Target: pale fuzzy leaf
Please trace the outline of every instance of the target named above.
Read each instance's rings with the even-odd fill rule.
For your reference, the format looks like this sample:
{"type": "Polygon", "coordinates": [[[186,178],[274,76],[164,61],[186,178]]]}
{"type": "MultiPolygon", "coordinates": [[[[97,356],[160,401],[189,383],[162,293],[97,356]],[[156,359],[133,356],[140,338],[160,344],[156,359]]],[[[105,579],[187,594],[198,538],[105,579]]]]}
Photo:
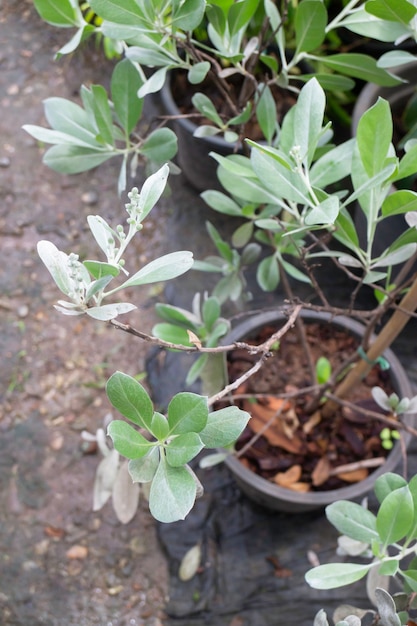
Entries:
{"type": "Polygon", "coordinates": [[[97,320],[108,321],[115,318],[119,315],[129,312],[137,308],[135,305],[127,303],[117,303],[113,304],[109,304],[97,307],[93,307],[86,309],[86,313],[91,317],[97,320]]]}
{"type": "Polygon", "coordinates": [[[112,500],[114,510],[119,521],[124,524],[130,523],[136,513],[139,503],[140,489],[138,483],[133,483],[128,470],[128,462],[125,461],[121,464],[113,485],[112,500]]]}
{"type": "Polygon", "coordinates": [[[112,495],[113,487],[118,472],[119,460],[119,453],[115,450],[111,450],[108,455],[102,459],[97,468],[93,493],[93,510],[97,511],[101,509],[112,495]]]}
{"type": "Polygon", "coordinates": [[[362,609],[358,607],[346,604],[342,604],[337,607],[333,614],[333,620],[335,624],[343,621],[347,621],[347,618],[351,616],[355,616],[361,620],[365,615],[370,613],[374,614],[374,612],[369,609],[362,609]]]}
{"type": "Polygon", "coordinates": [[[205,456],[200,460],[199,465],[200,468],[205,469],[216,465],[222,462],[227,458],[228,454],[229,453],[219,453],[221,452],[217,453],[209,454],[205,456]]]}
{"type": "Polygon", "coordinates": [[[407,223],[410,228],[417,228],[417,211],[411,211],[405,215],[405,219],[407,223]]]}
{"type": "Polygon", "coordinates": [[[318,613],[316,614],[314,619],[313,626],[329,626],[329,624],[326,613],[325,613],[324,609],[320,609],[318,613]]]}
{"type": "Polygon", "coordinates": [[[388,397],[384,390],[382,388],[378,387],[373,387],[371,391],[374,400],[379,406],[385,410],[390,410],[390,406],[388,397]]]}
{"type": "Polygon", "coordinates": [[[67,307],[60,306],[58,305],[54,305],[55,309],[62,314],[70,316],[83,315],[87,311],[83,310],[75,309],[70,309],[67,307]]]}
{"type": "Polygon", "coordinates": [[[189,549],[184,556],[180,564],[178,575],[180,580],[184,582],[190,580],[194,577],[198,570],[200,566],[202,553],[200,544],[196,544],[196,545],[189,549]]]}
{"type": "Polygon", "coordinates": [[[361,555],[368,549],[369,545],[368,543],[361,542],[344,535],[343,535],[338,538],[338,543],[337,554],[340,556],[345,556],[347,555],[352,556],[356,556],[361,555]]]}
{"type": "Polygon", "coordinates": [[[59,289],[67,296],[73,291],[73,282],[69,275],[68,259],[68,255],[58,250],[58,248],[50,241],[43,240],[38,242],[37,249],[39,256],[50,273],[59,289]]]}
{"type": "Polygon", "coordinates": [[[388,592],[384,589],[379,589],[379,588],[375,590],[375,594],[376,602],[379,614],[381,619],[381,623],[385,626],[401,626],[401,620],[397,614],[395,604],[393,599],[388,592]]]}
{"type": "Polygon", "coordinates": [[[371,564],[341,563],[332,563],[318,566],[307,572],[305,577],[308,584],[313,588],[323,590],[332,589],[353,583],[363,578],[372,566],[371,564]]]}
{"type": "Polygon", "coordinates": [[[373,567],[369,572],[367,576],[366,583],[366,587],[367,595],[373,605],[377,605],[377,600],[376,589],[385,589],[388,593],[390,582],[390,577],[381,575],[378,567],[373,567]]]}
{"type": "Polygon", "coordinates": [[[168,280],[179,276],[189,270],[193,264],[193,257],[192,252],[186,251],[179,251],[164,255],[146,265],[123,284],[123,288],[168,280]]]}
{"type": "Polygon", "coordinates": [[[197,490],[195,480],[185,467],[174,468],[169,466],[163,457],[162,457],[151,485],[149,497],[149,502],[150,512],[158,521],[168,523],[178,521],[185,518],[193,506],[196,498],[197,490]]]}

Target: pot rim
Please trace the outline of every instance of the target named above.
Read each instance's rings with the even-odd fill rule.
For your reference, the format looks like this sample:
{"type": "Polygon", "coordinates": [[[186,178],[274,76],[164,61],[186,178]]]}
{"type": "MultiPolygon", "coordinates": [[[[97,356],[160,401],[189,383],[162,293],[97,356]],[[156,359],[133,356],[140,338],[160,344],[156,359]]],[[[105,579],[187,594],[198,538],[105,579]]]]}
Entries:
{"type": "MultiPolygon", "coordinates": [[[[323,507],[337,500],[351,500],[359,497],[371,491],[377,478],[388,471],[393,471],[402,458],[402,444],[399,440],[388,455],[384,464],[372,472],[366,479],[348,486],[327,491],[297,492],[279,486],[258,475],[244,466],[235,456],[229,455],[225,460],[227,467],[237,476],[240,481],[257,490],[268,499],[272,498],[301,506],[323,507]]],[[[286,315],[282,311],[272,310],[255,314],[235,326],[225,338],[225,343],[232,343],[241,339],[266,324],[286,319],[286,315]]],[[[390,371],[392,375],[392,383],[397,392],[401,389],[401,394],[406,397],[411,397],[413,393],[410,381],[403,367],[391,348],[384,351],[383,356],[390,364],[390,371]]],[[[344,316],[334,316],[327,313],[302,310],[300,314],[304,319],[321,322],[330,322],[359,336],[363,334],[364,326],[359,322],[344,316]]],[[[404,416],[404,423],[411,425],[415,418],[415,413],[404,416]]],[[[411,437],[410,433],[402,433],[402,439],[406,447],[411,437]]]]}

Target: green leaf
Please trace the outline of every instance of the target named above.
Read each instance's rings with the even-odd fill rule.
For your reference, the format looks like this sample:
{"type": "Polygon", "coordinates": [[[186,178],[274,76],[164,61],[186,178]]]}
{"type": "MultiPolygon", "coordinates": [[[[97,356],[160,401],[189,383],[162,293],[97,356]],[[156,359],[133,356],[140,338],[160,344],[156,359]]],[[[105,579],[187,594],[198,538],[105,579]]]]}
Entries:
{"type": "Polygon", "coordinates": [[[378,571],[379,575],[384,576],[389,576],[391,577],[396,575],[398,571],[399,567],[399,565],[398,561],[395,560],[391,561],[383,562],[378,571]]]}
{"type": "Polygon", "coordinates": [[[169,464],[174,467],[179,467],[188,463],[205,447],[198,434],[193,432],[189,432],[180,435],[172,440],[169,444],[166,450],[166,457],[169,464]]]}
{"type": "MultiPolygon", "coordinates": [[[[295,145],[300,147],[300,154],[303,162],[310,165],[313,159],[320,136],[321,137],[325,106],[325,96],[324,91],[316,79],[314,77],[303,87],[299,95],[294,114],[294,139],[295,145]]],[[[304,5],[304,1],[300,6],[304,5]]]]}
{"type": "Polygon", "coordinates": [[[99,133],[99,137],[103,142],[112,146],[114,145],[113,130],[112,116],[106,90],[100,85],[92,85],[91,90],[93,97],[93,108],[95,119],[99,133]]]}
{"type": "Polygon", "coordinates": [[[167,323],[159,323],[154,326],[152,330],[153,335],[158,338],[171,343],[175,344],[188,346],[192,346],[186,329],[180,327],[173,324],[167,323]]]}
{"type": "Polygon", "coordinates": [[[253,233],[253,222],[246,222],[239,227],[232,235],[232,245],[237,248],[241,248],[246,245],[247,245],[251,238],[253,233]]]}
{"type": "Polygon", "coordinates": [[[118,24],[139,25],[143,23],[143,12],[139,4],[134,0],[89,0],[89,3],[94,12],[104,19],[118,24]]]}
{"type": "Polygon", "coordinates": [[[413,570],[409,569],[404,572],[402,572],[402,576],[407,584],[413,592],[417,592],[417,570],[413,570]]]}
{"type": "Polygon", "coordinates": [[[150,482],[153,479],[159,464],[160,452],[158,446],[153,446],[145,456],[138,459],[133,459],[128,462],[128,470],[133,482],[144,483],[150,482]]]}
{"type": "Polygon", "coordinates": [[[168,435],[169,431],[168,421],[164,415],[158,412],[155,412],[152,418],[152,420],[150,425],[149,430],[154,437],[159,441],[164,442],[168,435]]]}
{"type": "Polygon", "coordinates": [[[316,589],[324,590],[337,588],[346,585],[351,584],[363,578],[371,568],[373,564],[338,563],[331,563],[318,566],[310,570],[306,573],[305,579],[310,586],[316,589]]]}
{"type": "Polygon", "coordinates": [[[137,93],[143,83],[143,81],[137,69],[128,59],[124,59],[117,64],[113,71],[111,79],[111,95],[117,117],[126,134],[129,135],[135,127],[142,113],[143,105],[143,100],[137,97],[137,93]]]}
{"type": "Polygon", "coordinates": [[[79,26],[79,16],[70,0],[34,0],[34,4],[37,11],[44,21],[55,26],[64,27],[79,26]]]}
{"type": "Polygon", "coordinates": [[[321,0],[305,0],[298,4],[295,16],[295,25],[296,43],[297,47],[295,56],[302,52],[308,52],[320,46],[324,40],[327,21],[327,11],[324,4],[321,0]]]}
{"type": "Polygon", "coordinates": [[[305,223],[307,226],[322,225],[332,225],[336,220],[339,213],[339,200],[336,195],[327,197],[319,206],[314,206],[308,213],[305,218],[305,223]]]}
{"type": "Polygon", "coordinates": [[[185,518],[193,506],[196,498],[197,488],[195,480],[192,474],[184,467],[173,467],[167,463],[164,457],[161,457],[158,468],[152,481],[149,497],[149,505],[150,511],[154,518],[161,522],[168,523],[177,521],[185,518]]]}
{"type": "Polygon", "coordinates": [[[335,223],[336,229],[333,234],[334,237],[350,249],[356,251],[359,246],[359,241],[354,223],[351,216],[345,208],[342,208],[335,223]]]}
{"type": "Polygon", "coordinates": [[[289,170],[279,162],[263,151],[258,149],[253,149],[251,155],[251,160],[254,171],[265,188],[271,192],[275,197],[275,205],[278,198],[283,198],[287,201],[291,201],[307,205],[311,204],[308,194],[308,190],[304,181],[298,173],[289,170]]]}
{"type": "Polygon", "coordinates": [[[242,217],[242,210],[240,206],[231,198],[225,194],[219,191],[215,190],[202,191],[201,196],[206,203],[213,209],[220,213],[233,216],[242,217]]]}
{"type": "Polygon", "coordinates": [[[177,137],[171,129],[167,128],[159,128],[150,133],[146,138],[141,147],[141,154],[148,159],[157,163],[169,162],[175,155],[178,148],[177,137]]]}
{"type": "Polygon", "coordinates": [[[381,504],[377,515],[376,524],[379,535],[386,546],[402,539],[406,536],[412,525],[414,516],[414,506],[412,496],[407,484],[393,491],[386,496],[381,504]]]}
{"type": "Polygon", "coordinates": [[[92,33],[95,31],[95,26],[88,24],[84,24],[82,27],[81,25],[68,42],[61,47],[56,54],[56,58],[60,58],[61,55],[70,54],[75,51],[78,46],[92,33]]]}
{"type": "Polygon", "coordinates": [[[404,37],[404,27],[399,23],[391,22],[379,19],[367,12],[363,6],[356,8],[354,12],[345,18],[340,25],[345,26],[351,31],[364,37],[387,42],[394,42],[400,37],[404,37]]]}
{"type": "Polygon", "coordinates": [[[269,292],[275,290],[279,283],[280,277],[279,268],[277,260],[274,254],[270,256],[265,258],[258,265],[256,278],[259,285],[263,291],[269,292]]]}
{"type": "Polygon", "coordinates": [[[330,378],[332,373],[332,369],[330,361],[326,357],[320,356],[316,363],[316,379],[319,384],[323,384],[328,382],[330,378]]]}
{"type": "Polygon", "coordinates": [[[154,411],[153,405],[151,399],[146,391],[141,384],[132,377],[128,375],[118,371],[111,376],[106,385],[106,391],[111,404],[123,415],[135,424],[148,430],[151,424],[154,411]]]}
{"type": "Polygon", "coordinates": [[[116,155],[116,151],[110,151],[101,149],[87,148],[80,147],[76,145],[55,145],[48,149],[43,158],[43,163],[53,170],[63,174],[77,174],[94,168],[116,155]]]}
{"type": "MultiPolygon", "coordinates": [[[[91,143],[77,137],[71,134],[65,133],[61,131],[50,129],[28,124],[21,127],[39,142],[51,144],[63,144],[74,145],[87,148],[91,148],[91,143]]],[[[98,143],[95,147],[99,148],[98,143]]]]}
{"type": "Polygon", "coordinates": [[[382,205],[381,210],[383,216],[388,216],[402,214],[411,211],[417,211],[417,193],[410,190],[398,190],[389,195],[384,201],[382,205]]]}
{"type": "Polygon", "coordinates": [[[57,97],[51,97],[44,100],[44,110],[46,119],[51,127],[56,130],[60,131],[83,141],[87,144],[100,149],[100,145],[96,140],[96,129],[94,125],[94,121],[82,107],[73,102],[63,98],[57,97]]]}
{"type": "Polygon", "coordinates": [[[173,13],[172,23],[174,27],[186,31],[192,31],[199,26],[203,18],[205,10],[205,0],[185,0],[177,5],[180,7],[173,13]]]}
{"type": "Polygon", "coordinates": [[[413,147],[406,151],[405,155],[401,159],[399,165],[399,169],[398,173],[395,178],[395,180],[400,180],[409,176],[415,175],[417,168],[417,143],[413,147]]]}
{"type": "Polygon", "coordinates": [[[106,288],[106,286],[110,283],[113,278],[112,274],[108,274],[90,283],[85,295],[85,301],[88,302],[92,298],[98,293],[106,288]]]}
{"type": "Polygon", "coordinates": [[[193,363],[187,373],[186,380],[185,382],[187,386],[191,386],[202,374],[206,367],[209,360],[209,354],[205,353],[200,355],[193,363]]]}
{"type": "Polygon", "coordinates": [[[394,249],[389,248],[384,254],[375,261],[372,262],[372,269],[376,268],[392,266],[401,263],[403,263],[412,257],[415,252],[417,247],[417,243],[412,243],[406,244],[400,247],[394,241],[394,249]]]}
{"type": "Polygon", "coordinates": [[[246,26],[252,18],[259,4],[259,0],[241,0],[233,3],[230,7],[228,14],[228,22],[230,34],[233,35],[246,26]]]}
{"type": "Polygon", "coordinates": [[[224,128],[224,124],[215,107],[211,100],[207,96],[202,93],[196,93],[192,98],[192,104],[199,112],[210,120],[220,128],[224,128]]]}
{"type": "Polygon", "coordinates": [[[115,449],[126,458],[131,459],[141,458],[147,454],[154,445],[144,437],[128,423],[121,420],[113,420],[108,427],[107,433],[112,439],[115,449]]]}
{"type": "Polygon", "coordinates": [[[259,99],[256,106],[256,116],[259,124],[268,144],[271,144],[274,136],[277,130],[277,112],[275,99],[273,98],[272,93],[268,85],[259,85],[259,99]]]}
{"type": "Polygon", "coordinates": [[[401,23],[405,26],[409,26],[409,23],[416,14],[417,12],[417,8],[410,2],[406,0],[368,0],[365,4],[365,10],[371,14],[381,19],[401,23]]]}
{"type": "Polygon", "coordinates": [[[353,53],[342,53],[334,55],[323,56],[319,59],[323,64],[337,72],[356,78],[383,86],[392,86],[399,84],[400,80],[392,76],[382,69],[377,66],[377,61],[365,54],[353,53]]]}
{"type": "Polygon", "coordinates": [[[198,433],[205,427],[208,417],[208,411],[207,398],[194,393],[184,392],[180,392],[173,397],[168,406],[168,420],[171,435],[179,435],[191,432],[198,433]]]}
{"type": "Polygon", "coordinates": [[[163,303],[156,303],[155,310],[159,317],[167,321],[176,323],[180,323],[182,326],[195,328],[200,322],[200,318],[193,313],[182,308],[167,304],[163,303]]]}
{"type": "Polygon", "coordinates": [[[123,284],[123,288],[140,285],[169,280],[181,275],[190,269],[193,264],[193,257],[191,252],[185,251],[177,251],[179,252],[170,253],[158,258],[146,265],[123,284]]]}
{"type": "Polygon", "coordinates": [[[352,156],[355,139],[350,139],[327,152],[314,163],[310,170],[310,178],[311,184],[315,187],[323,188],[342,179],[350,174],[352,156]]]}
{"type": "Polygon", "coordinates": [[[235,406],[230,406],[210,413],[205,428],[199,434],[202,441],[207,448],[226,447],[234,443],[243,431],[247,424],[250,418],[250,414],[242,410],[235,406]]]}
{"type": "Polygon", "coordinates": [[[368,510],[356,503],[342,500],[331,504],[326,507],[326,517],[335,528],[342,534],[364,543],[370,543],[374,540],[379,541],[379,537],[376,526],[376,516],[368,510]]]}
{"type": "Polygon", "coordinates": [[[202,82],[206,78],[207,74],[210,69],[210,63],[207,61],[203,62],[199,62],[192,66],[188,73],[188,79],[191,84],[198,84],[202,82]]]}
{"type": "Polygon", "coordinates": [[[390,107],[388,101],[379,98],[376,104],[371,107],[362,115],[357,128],[357,143],[361,159],[368,176],[371,177],[379,173],[385,165],[391,143],[393,128],[390,107]]]}
{"type": "Polygon", "coordinates": [[[119,275],[120,271],[117,266],[107,263],[103,262],[86,260],[83,264],[93,277],[97,280],[107,276],[115,277],[119,275]]]}
{"type": "Polygon", "coordinates": [[[219,303],[217,299],[213,297],[208,297],[210,298],[205,299],[202,306],[202,316],[204,323],[206,327],[209,331],[213,328],[213,326],[220,316],[221,312],[221,308],[219,303]]]}

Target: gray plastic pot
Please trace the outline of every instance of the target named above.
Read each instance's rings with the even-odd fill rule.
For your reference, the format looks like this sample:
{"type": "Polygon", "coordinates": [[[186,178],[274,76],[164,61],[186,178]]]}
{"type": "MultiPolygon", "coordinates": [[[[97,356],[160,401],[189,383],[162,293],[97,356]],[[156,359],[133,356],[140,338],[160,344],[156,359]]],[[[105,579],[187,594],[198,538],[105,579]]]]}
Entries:
{"type": "MultiPolygon", "coordinates": [[[[374,471],[363,481],[330,491],[300,493],[283,488],[265,479],[248,469],[235,457],[230,455],[225,462],[242,491],[252,500],[270,509],[287,512],[295,513],[322,508],[337,500],[355,500],[363,498],[372,489],[376,479],[386,472],[393,472],[402,459],[401,444],[397,442],[387,457],[386,462],[374,471]]],[[[277,328],[283,325],[286,319],[282,313],[275,311],[271,311],[258,314],[245,320],[235,327],[225,339],[226,344],[256,336],[259,330],[265,325],[277,324],[277,328]]],[[[383,355],[388,361],[390,365],[391,381],[396,392],[401,397],[413,397],[411,384],[404,369],[393,352],[389,348],[383,355]]],[[[358,337],[363,336],[363,326],[359,323],[346,317],[332,317],[324,313],[310,312],[302,312],[303,321],[330,323],[349,332],[358,337]]],[[[413,424],[415,415],[408,415],[404,421],[408,424],[413,424]]],[[[404,432],[403,440],[407,447],[411,436],[404,432]]]]}

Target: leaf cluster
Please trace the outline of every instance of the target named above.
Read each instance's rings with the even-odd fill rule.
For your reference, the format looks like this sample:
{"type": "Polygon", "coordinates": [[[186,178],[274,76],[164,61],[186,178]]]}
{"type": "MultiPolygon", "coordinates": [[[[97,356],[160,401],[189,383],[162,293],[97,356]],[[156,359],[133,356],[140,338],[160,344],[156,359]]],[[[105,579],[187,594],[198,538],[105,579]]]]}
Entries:
{"type": "MultiPolygon", "coordinates": [[[[378,512],[374,514],[364,506],[348,501],[338,501],[326,507],[326,516],[331,523],[342,535],[339,542],[341,553],[350,556],[361,556],[369,562],[343,562],[323,564],[308,571],[305,578],[308,584],[317,589],[331,589],[350,584],[370,575],[388,578],[394,577],[400,580],[405,593],[415,593],[417,589],[417,476],[408,482],[398,474],[386,473],[378,478],[375,484],[375,493],[379,503],[378,512]]],[[[398,625],[407,621],[407,616],[401,613],[398,625]]]]}
{"type": "Polygon", "coordinates": [[[125,288],[145,285],[174,278],[189,270],[193,264],[192,252],[180,251],[164,255],[145,265],[114,288],[106,290],[110,283],[122,274],[127,274],[123,255],[128,245],[136,234],[142,229],[142,222],[158,201],[165,188],[169,170],[169,166],[165,165],[146,180],[140,192],[135,188],[128,195],[131,202],[125,205],[128,213],[127,224],[127,233],[121,224],[114,229],[100,216],[88,216],[88,223],[94,239],[105,256],[107,261],[89,260],[79,261],[78,255],[73,253],[67,254],[61,251],[50,241],[42,240],[37,245],[38,253],[59,289],[69,300],[60,300],[55,308],[65,315],[79,315],[86,314],[95,319],[107,321],[136,308],[133,304],[124,302],[103,304],[105,299],[125,288]]]}
{"type": "Polygon", "coordinates": [[[106,389],[110,401],[115,408],[135,426],[123,420],[115,420],[110,423],[108,433],[112,439],[116,450],[129,460],[128,470],[133,482],[150,483],[149,498],[150,511],[155,518],[163,522],[171,522],[184,519],[193,506],[197,495],[201,494],[201,485],[188,464],[205,448],[227,447],[235,441],[244,429],[250,417],[247,413],[233,406],[209,413],[207,398],[193,393],[181,392],[175,395],[169,403],[166,416],[154,410],[151,399],[142,385],[133,378],[120,372],[115,372],[109,379],[106,389]]]}

